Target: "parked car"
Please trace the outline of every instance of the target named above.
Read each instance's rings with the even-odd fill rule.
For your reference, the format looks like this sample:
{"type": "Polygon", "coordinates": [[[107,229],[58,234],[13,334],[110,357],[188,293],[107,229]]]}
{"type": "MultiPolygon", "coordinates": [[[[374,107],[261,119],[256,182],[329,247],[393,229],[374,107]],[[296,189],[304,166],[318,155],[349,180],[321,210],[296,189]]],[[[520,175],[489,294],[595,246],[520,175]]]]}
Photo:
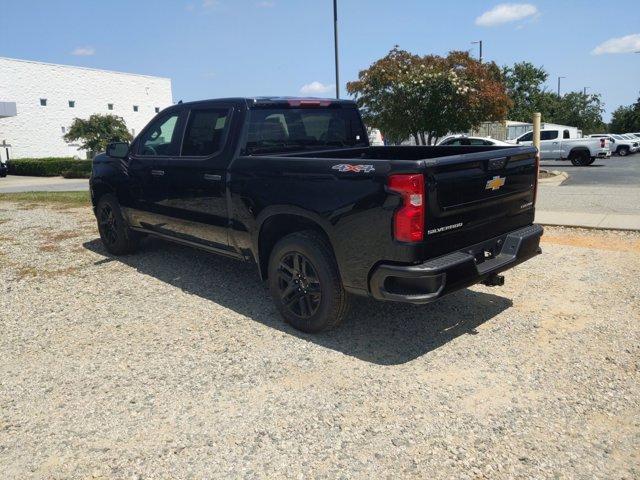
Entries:
{"type": "Polygon", "coordinates": [[[592,134],[588,137],[601,139],[603,138],[608,139],[612,153],[614,153],[620,156],[625,156],[629,154],[637,151],[638,147],[638,142],[629,139],[622,136],[618,134],[592,134]]]}
{"type": "MultiPolygon", "coordinates": [[[[592,164],[596,158],[608,158],[611,154],[606,139],[576,138],[570,138],[570,132],[566,129],[553,129],[545,129],[540,131],[540,157],[544,160],[563,160],[568,159],[576,166],[587,166],[592,164]]],[[[522,145],[533,145],[533,132],[530,131],[513,140],[513,142],[522,145]]]]}
{"type": "Polygon", "coordinates": [[[465,146],[371,147],[357,107],[353,101],[282,98],[241,98],[183,103],[169,107],[156,116],[131,143],[111,143],[106,152],[95,157],[90,181],[91,197],[102,242],[110,254],[121,255],[133,252],[144,233],[240,260],[255,262],[283,318],[297,329],[312,333],[338,325],[347,312],[348,293],[383,300],[423,304],[479,282],[500,286],[504,280],[500,273],[540,253],[539,242],[544,229],[533,223],[538,171],[535,148],[524,146],[465,146]]]}
{"type": "Polygon", "coordinates": [[[640,148],[640,144],[638,143],[638,139],[632,134],[621,134],[620,136],[625,139],[632,143],[631,144],[631,148],[630,153],[636,153],[640,148]]]}
{"type": "Polygon", "coordinates": [[[6,164],[1,160],[0,161],[0,178],[6,177],[8,173],[8,168],[6,164]]]}
{"type": "Polygon", "coordinates": [[[463,135],[451,135],[443,138],[438,144],[440,146],[488,146],[492,145],[505,146],[511,146],[512,144],[488,137],[478,137],[463,135]]]}

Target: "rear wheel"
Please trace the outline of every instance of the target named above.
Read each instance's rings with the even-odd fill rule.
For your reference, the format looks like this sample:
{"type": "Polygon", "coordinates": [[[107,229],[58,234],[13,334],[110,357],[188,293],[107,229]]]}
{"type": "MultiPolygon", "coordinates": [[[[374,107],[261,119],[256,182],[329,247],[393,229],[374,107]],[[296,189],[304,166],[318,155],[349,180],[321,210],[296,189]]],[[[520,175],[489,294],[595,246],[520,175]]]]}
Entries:
{"type": "Polygon", "coordinates": [[[590,157],[590,158],[587,164],[585,165],[590,165],[594,163],[596,159],[596,157],[590,157]]]}
{"type": "Polygon", "coordinates": [[[588,165],[592,163],[591,158],[589,152],[585,151],[571,152],[569,159],[574,166],[584,166],[588,165]]]}
{"type": "Polygon", "coordinates": [[[268,281],[270,292],[279,311],[286,321],[295,328],[304,332],[313,333],[337,327],[347,314],[347,294],[342,284],[333,252],[322,236],[312,231],[292,233],[280,240],[274,247],[269,260],[268,281]]]}
{"type": "Polygon", "coordinates": [[[120,207],[119,203],[114,195],[110,194],[105,194],[100,199],[96,208],[96,216],[98,223],[98,228],[102,242],[106,249],[111,253],[115,255],[120,255],[132,253],[136,250],[139,242],[139,235],[128,228],[120,207]]]}

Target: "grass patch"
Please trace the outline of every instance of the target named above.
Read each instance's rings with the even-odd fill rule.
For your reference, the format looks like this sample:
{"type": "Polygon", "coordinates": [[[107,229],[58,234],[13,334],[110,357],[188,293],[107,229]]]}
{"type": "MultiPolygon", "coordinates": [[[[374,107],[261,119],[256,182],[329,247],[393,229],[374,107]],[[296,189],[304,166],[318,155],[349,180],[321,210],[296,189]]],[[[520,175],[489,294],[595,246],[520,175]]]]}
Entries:
{"type": "Polygon", "coordinates": [[[52,204],[76,207],[87,206],[91,205],[90,195],[88,191],[80,191],[78,192],[30,192],[8,193],[0,193],[0,201],[12,202],[30,204],[52,204]]]}

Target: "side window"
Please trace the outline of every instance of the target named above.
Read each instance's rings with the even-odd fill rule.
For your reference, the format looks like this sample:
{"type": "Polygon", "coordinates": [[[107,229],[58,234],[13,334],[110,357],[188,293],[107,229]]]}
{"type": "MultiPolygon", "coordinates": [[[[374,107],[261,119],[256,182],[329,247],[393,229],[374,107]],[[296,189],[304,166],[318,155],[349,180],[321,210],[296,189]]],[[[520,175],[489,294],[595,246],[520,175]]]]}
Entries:
{"type": "Polygon", "coordinates": [[[564,130],[563,133],[563,139],[568,139],[570,138],[570,134],[569,130],[564,130]]]}
{"type": "Polygon", "coordinates": [[[474,146],[479,146],[488,145],[486,144],[488,143],[481,139],[469,139],[469,145],[474,146]]]}
{"type": "Polygon", "coordinates": [[[545,131],[541,131],[541,141],[544,140],[553,140],[558,138],[558,131],[556,130],[549,130],[545,131]]]}
{"type": "Polygon", "coordinates": [[[193,110],[190,115],[183,143],[182,156],[209,156],[222,149],[224,145],[224,134],[227,128],[230,110],[222,108],[214,108],[216,109],[193,110]]]}
{"type": "Polygon", "coordinates": [[[161,156],[176,155],[178,150],[178,134],[175,129],[178,123],[179,113],[177,112],[168,116],[159,119],[150,126],[141,138],[139,150],[138,154],[142,156],[161,156]]]}
{"type": "Polygon", "coordinates": [[[533,132],[529,132],[527,133],[521,137],[519,141],[524,142],[528,141],[532,141],[533,137],[533,132]]]}

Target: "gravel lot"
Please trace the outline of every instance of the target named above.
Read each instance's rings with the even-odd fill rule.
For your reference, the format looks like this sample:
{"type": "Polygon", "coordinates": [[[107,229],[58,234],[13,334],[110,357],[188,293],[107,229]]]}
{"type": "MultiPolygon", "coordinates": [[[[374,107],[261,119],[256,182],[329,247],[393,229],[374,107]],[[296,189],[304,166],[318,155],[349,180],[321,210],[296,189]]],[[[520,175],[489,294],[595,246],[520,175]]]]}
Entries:
{"type": "Polygon", "coordinates": [[[410,478],[640,478],[640,234],[547,228],[543,255],[507,273],[507,284],[501,288],[473,287],[428,306],[416,307],[357,300],[348,320],[339,330],[316,336],[299,334],[282,323],[253,267],[156,240],[148,241],[139,255],[112,259],[101,247],[89,208],[69,209],[0,203],[0,473],[7,479],[44,478],[410,478]]]}

